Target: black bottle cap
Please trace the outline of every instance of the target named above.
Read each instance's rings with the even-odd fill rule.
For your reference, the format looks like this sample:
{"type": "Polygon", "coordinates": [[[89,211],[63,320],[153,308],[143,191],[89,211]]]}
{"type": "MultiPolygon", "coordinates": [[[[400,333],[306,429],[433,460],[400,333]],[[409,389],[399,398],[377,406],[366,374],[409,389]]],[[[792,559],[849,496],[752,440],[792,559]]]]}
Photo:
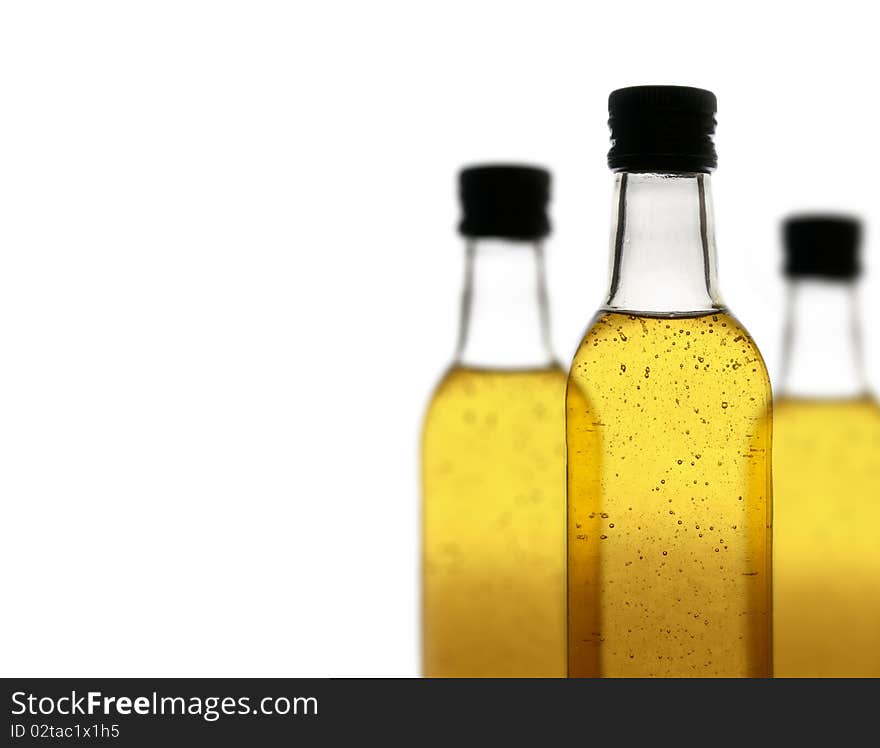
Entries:
{"type": "Polygon", "coordinates": [[[637,86],[615,90],[610,94],[608,103],[612,145],[608,155],[608,165],[614,171],[651,172],[707,172],[717,167],[717,156],[713,139],[716,122],[717,101],[714,93],[702,89],[678,86],[637,86]]]}
{"type": "Polygon", "coordinates": [[[784,274],[790,278],[802,278],[807,277],[846,280],[856,279],[861,273],[859,257],[862,229],[860,219],[847,216],[809,214],[789,217],[783,222],[783,236],[785,257],[784,274]]]}
{"type": "Polygon", "coordinates": [[[550,199],[551,173],[543,168],[521,165],[482,165],[465,168],[459,173],[459,190],[463,211],[463,216],[459,228],[461,234],[471,237],[495,237],[519,240],[537,240],[550,234],[550,224],[546,208],[550,199]]]}

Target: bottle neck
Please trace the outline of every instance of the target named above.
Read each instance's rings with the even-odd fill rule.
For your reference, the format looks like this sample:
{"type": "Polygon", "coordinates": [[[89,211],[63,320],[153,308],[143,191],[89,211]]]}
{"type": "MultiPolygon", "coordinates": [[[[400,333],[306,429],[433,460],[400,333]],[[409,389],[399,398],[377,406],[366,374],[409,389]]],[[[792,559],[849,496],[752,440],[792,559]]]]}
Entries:
{"type": "Polygon", "coordinates": [[[469,238],[466,247],[466,270],[462,301],[459,340],[455,364],[477,368],[495,368],[518,369],[547,367],[555,362],[550,343],[549,326],[549,313],[541,242],[515,241],[501,239],[469,238]]]}
{"type": "Polygon", "coordinates": [[[611,238],[612,261],[611,280],[606,309],[658,315],[694,314],[717,310],[723,306],[717,289],[715,245],[710,176],[706,174],[640,173],[623,173],[616,176],[611,238]]]}
{"type": "Polygon", "coordinates": [[[861,336],[857,307],[855,284],[850,281],[801,279],[790,282],[787,303],[787,317],[785,325],[781,392],[783,396],[806,398],[847,398],[864,396],[867,390],[863,367],[861,336]]]}

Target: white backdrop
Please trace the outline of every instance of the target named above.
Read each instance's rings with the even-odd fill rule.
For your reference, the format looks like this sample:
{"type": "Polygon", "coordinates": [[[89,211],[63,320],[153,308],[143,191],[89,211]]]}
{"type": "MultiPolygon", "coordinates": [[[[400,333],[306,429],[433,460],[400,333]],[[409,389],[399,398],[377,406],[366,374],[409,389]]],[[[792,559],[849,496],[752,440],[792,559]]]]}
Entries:
{"type": "MultiPolygon", "coordinates": [[[[423,407],[453,348],[462,264],[453,178],[462,163],[508,159],[546,164],[555,173],[554,236],[547,250],[555,339],[560,358],[569,359],[606,286],[610,190],[606,97],[615,86],[675,82],[711,88],[719,98],[719,168],[715,182],[721,291],[760,344],[774,374],[778,370],[781,298],[777,220],[792,208],[853,210],[880,225],[876,24],[866,3],[551,2],[125,2],[76,2],[4,2],[0,15],[0,675],[325,676],[408,675],[417,673],[417,443],[423,407]]],[[[870,372],[879,381],[880,323],[868,333],[870,372]]],[[[876,252],[867,259],[878,271],[864,284],[865,320],[880,287],[876,252]]]]}

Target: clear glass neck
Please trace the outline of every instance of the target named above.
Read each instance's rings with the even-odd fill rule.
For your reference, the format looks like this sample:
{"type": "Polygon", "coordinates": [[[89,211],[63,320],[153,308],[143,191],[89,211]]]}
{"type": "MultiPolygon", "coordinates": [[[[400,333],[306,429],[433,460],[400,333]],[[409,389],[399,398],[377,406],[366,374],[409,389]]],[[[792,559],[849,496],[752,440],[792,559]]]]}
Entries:
{"type": "Polygon", "coordinates": [[[692,314],[717,310],[724,307],[717,290],[716,259],[710,176],[706,174],[642,173],[621,173],[616,176],[611,238],[612,262],[610,289],[605,309],[659,315],[692,314]]]}
{"type": "Polygon", "coordinates": [[[459,342],[456,355],[456,364],[467,367],[518,369],[546,367],[556,362],[550,344],[548,303],[543,262],[543,248],[540,242],[515,241],[494,239],[468,239],[466,250],[466,272],[462,300],[459,342]]]}
{"type": "Polygon", "coordinates": [[[855,286],[854,282],[812,279],[803,279],[790,282],[788,293],[786,322],[784,334],[781,396],[804,398],[847,398],[864,396],[867,392],[863,365],[861,335],[855,286]]]}

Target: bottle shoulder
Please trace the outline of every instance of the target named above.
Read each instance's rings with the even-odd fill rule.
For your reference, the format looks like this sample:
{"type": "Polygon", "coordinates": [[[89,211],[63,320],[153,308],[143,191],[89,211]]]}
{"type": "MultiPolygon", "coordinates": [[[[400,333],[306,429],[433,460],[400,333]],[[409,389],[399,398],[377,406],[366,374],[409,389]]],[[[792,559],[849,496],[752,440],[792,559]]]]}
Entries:
{"type": "Polygon", "coordinates": [[[774,404],[774,458],[785,481],[807,481],[810,485],[809,490],[817,490],[830,475],[834,478],[834,490],[842,490],[841,485],[862,486],[872,485],[876,496],[876,487],[880,486],[880,407],[875,399],[866,397],[832,399],[780,397],[774,404]]]}
{"type": "Polygon", "coordinates": [[[585,390],[631,387],[650,387],[657,378],[670,379],[687,391],[692,387],[710,386],[723,392],[726,386],[739,392],[745,391],[763,406],[769,405],[771,395],[769,377],[760,351],[745,327],[726,309],[693,315],[653,316],[613,311],[599,311],[588,329],[574,357],[569,374],[569,383],[576,382],[585,390]]]}
{"type": "Polygon", "coordinates": [[[790,396],[783,394],[774,401],[774,418],[780,423],[790,420],[794,423],[807,420],[814,421],[818,424],[827,423],[839,423],[843,421],[852,425],[860,423],[880,435],[880,403],[873,394],[867,392],[864,396],[833,398],[790,396]]]}
{"type": "Polygon", "coordinates": [[[506,384],[552,380],[566,374],[560,363],[554,361],[545,366],[516,368],[467,366],[459,364],[452,364],[444,373],[434,390],[434,394],[447,388],[471,384],[489,383],[506,384]]]}
{"type": "Polygon", "coordinates": [[[495,443],[499,438],[505,445],[510,440],[521,440],[530,434],[544,433],[550,444],[563,433],[566,374],[559,365],[537,369],[515,370],[475,370],[455,366],[447,372],[433,394],[423,419],[422,432],[423,449],[432,444],[444,451],[450,443],[466,442],[481,450],[489,442],[495,443]]]}
{"type": "Polygon", "coordinates": [[[444,374],[434,389],[428,405],[427,418],[434,411],[451,402],[455,408],[469,405],[480,405],[552,397],[557,393],[560,397],[566,382],[566,372],[558,362],[546,366],[523,368],[477,368],[453,364],[444,374]]]}
{"type": "Polygon", "coordinates": [[[574,358],[586,356],[599,357],[612,347],[643,347],[648,346],[674,354],[700,349],[737,350],[759,356],[763,368],[763,359],[757,346],[745,326],[727,310],[692,315],[656,316],[613,311],[601,311],[596,314],[583,337],[574,358]]]}

